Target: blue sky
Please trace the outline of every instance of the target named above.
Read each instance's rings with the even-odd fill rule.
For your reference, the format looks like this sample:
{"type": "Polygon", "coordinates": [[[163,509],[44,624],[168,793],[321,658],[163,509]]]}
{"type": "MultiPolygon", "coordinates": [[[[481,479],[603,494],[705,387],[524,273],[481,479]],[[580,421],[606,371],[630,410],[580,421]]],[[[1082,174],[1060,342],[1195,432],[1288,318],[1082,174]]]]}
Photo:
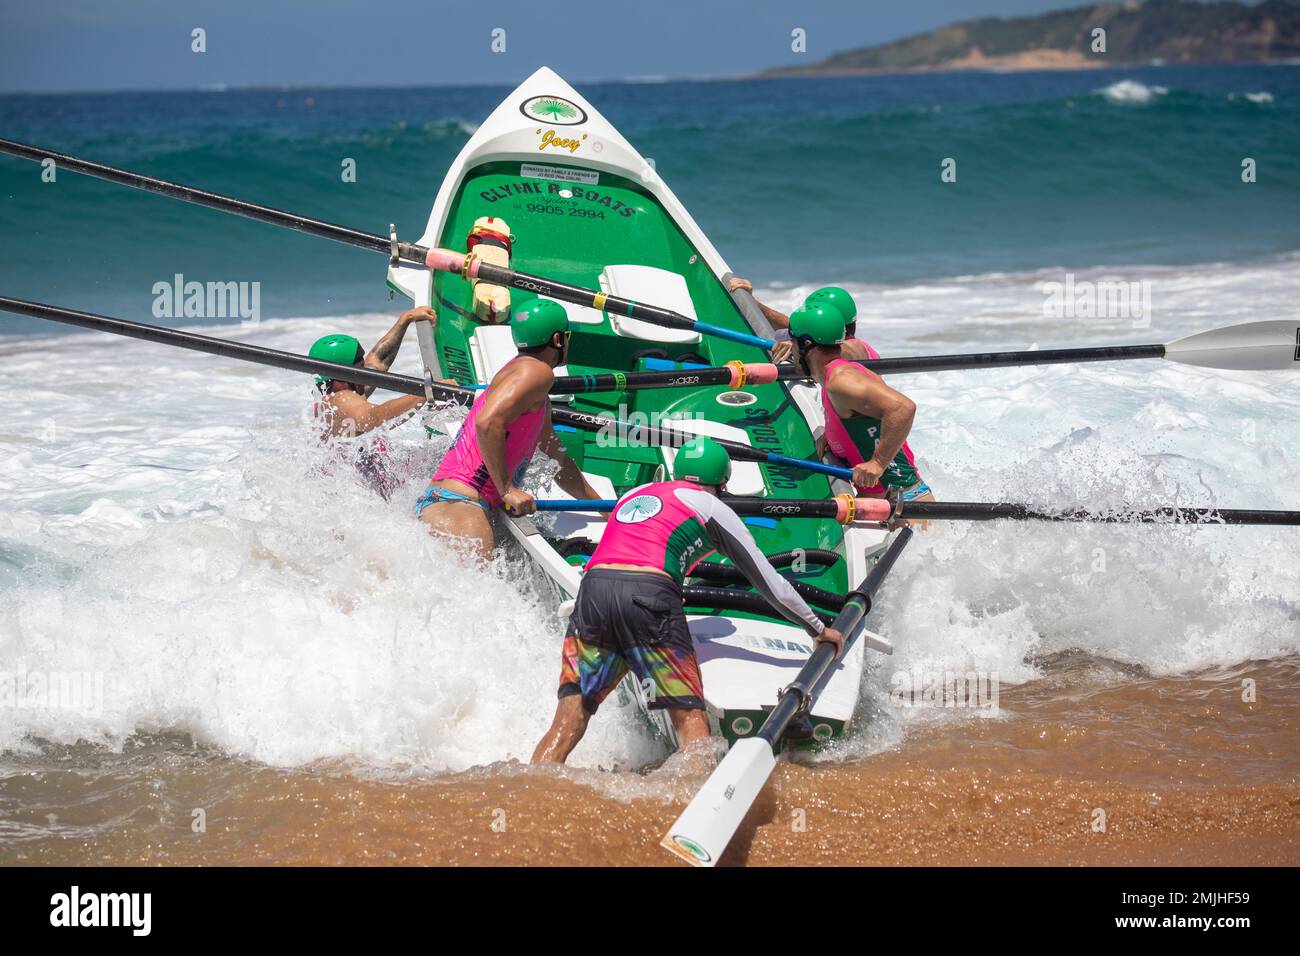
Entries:
{"type": "Polygon", "coordinates": [[[1082,4],[1085,0],[940,0],[848,2],[841,0],[677,0],[488,0],[475,4],[454,0],[406,0],[400,4],[357,0],[5,0],[0,7],[0,91],[56,92],[77,90],[182,89],[213,85],[419,85],[511,83],[544,62],[574,81],[656,76],[689,77],[744,74],[769,66],[818,59],[843,49],[878,43],[971,17],[1023,15],[1082,4]],[[795,27],[807,29],[809,48],[806,58],[790,53],[790,30],[795,27]],[[191,53],[191,30],[199,26],[207,31],[207,53],[191,53]],[[506,53],[490,52],[492,29],[506,30],[506,53]]]}

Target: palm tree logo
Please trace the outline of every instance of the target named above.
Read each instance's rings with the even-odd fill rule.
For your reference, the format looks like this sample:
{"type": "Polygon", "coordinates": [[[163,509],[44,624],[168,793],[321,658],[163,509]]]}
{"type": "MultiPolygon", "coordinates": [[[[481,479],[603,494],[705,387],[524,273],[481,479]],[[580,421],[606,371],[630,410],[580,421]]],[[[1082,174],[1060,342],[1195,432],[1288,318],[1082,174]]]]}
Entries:
{"type": "Polygon", "coordinates": [[[659,497],[649,494],[642,494],[627,500],[619,507],[616,513],[616,520],[622,523],[640,523],[656,515],[662,510],[663,504],[659,497]]]}
{"type": "Polygon", "coordinates": [[[521,105],[521,111],[526,116],[554,125],[568,126],[583,123],[587,118],[585,112],[576,104],[565,98],[552,95],[544,95],[530,98],[521,105]]]}

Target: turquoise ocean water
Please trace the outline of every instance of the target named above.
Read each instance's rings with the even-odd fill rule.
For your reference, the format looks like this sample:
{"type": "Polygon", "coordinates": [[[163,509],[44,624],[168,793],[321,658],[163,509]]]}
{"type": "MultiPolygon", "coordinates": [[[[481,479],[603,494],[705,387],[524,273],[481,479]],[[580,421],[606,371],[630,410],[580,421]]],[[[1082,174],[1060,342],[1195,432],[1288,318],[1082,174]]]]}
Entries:
{"type": "MultiPolygon", "coordinates": [[[[771,285],[821,281],[901,285],[941,277],[1041,269],[1251,261],[1300,249],[1300,66],[1223,66],[1104,71],[577,85],[656,166],[735,269],[771,285]],[[940,183],[940,162],[957,160],[957,183],[940,183]],[[1258,182],[1241,183],[1242,158],[1257,162],[1258,182]]],[[[445,169],[473,130],[508,91],[501,86],[427,89],[305,89],[0,97],[1,135],[380,233],[395,221],[402,235],[418,237],[445,169]],[[344,184],[339,170],[345,157],[357,161],[358,181],[344,184]]],[[[0,159],[0,293],[135,318],[149,318],[153,283],[181,274],[202,281],[261,281],[263,318],[336,315],[387,309],[382,262],[370,254],[69,174],[46,185],[32,163],[0,159]]],[[[6,317],[0,333],[43,331],[34,320],[6,317]]]]}

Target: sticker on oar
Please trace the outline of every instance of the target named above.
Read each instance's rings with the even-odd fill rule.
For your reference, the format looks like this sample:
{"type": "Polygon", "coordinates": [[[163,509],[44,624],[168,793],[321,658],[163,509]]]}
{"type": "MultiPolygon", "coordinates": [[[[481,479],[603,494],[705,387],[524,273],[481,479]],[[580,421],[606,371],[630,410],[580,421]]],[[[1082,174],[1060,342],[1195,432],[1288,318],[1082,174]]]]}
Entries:
{"type": "Polygon", "coordinates": [[[711,863],[712,859],[709,853],[695,842],[684,836],[674,835],[668,840],[662,841],[661,845],[685,859],[691,864],[711,863]]]}

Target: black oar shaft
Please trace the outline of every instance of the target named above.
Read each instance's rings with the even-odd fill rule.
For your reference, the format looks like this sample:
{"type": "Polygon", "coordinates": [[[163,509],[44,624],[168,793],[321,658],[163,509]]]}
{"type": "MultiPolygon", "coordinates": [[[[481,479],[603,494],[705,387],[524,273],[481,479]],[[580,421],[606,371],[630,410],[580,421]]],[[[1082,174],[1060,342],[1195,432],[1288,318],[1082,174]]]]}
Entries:
{"type": "Polygon", "coordinates": [[[479,262],[477,269],[477,277],[489,283],[506,286],[539,295],[543,295],[617,315],[640,319],[665,327],[687,330],[696,328],[695,321],[675,311],[558,281],[525,273],[486,262],[479,262]]]}
{"type": "MultiPolygon", "coordinates": [[[[415,395],[425,394],[426,383],[418,378],[316,360],[293,353],[239,343],[204,335],[124,320],[36,302],[0,296],[0,310],[217,355],[236,358],[279,368],[324,375],[340,380],[415,395]]],[[[641,441],[654,446],[678,447],[696,436],[668,428],[645,426],[559,407],[552,409],[553,422],[582,430],[608,434],[613,441],[641,441]]],[[[428,387],[434,398],[470,405],[478,393],[472,390],[433,382],[428,387]]],[[[759,462],[768,461],[768,453],[740,443],[720,439],[719,443],[735,458],[759,462]]]]}
{"type": "Polygon", "coordinates": [[[628,389],[651,389],[681,387],[694,387],[730,384],[733,375],[731,368],[704,368],[632,373],[596,373],[588,375],[557,376],[549,392],[554,395],[560,395],[607,391],[620,391],[628,389]]]}
{"type": "MultiPolygon", "coordinates": [[[[65,169],[103,180],[156,193],[165,196],[389,255],[391,251],[391,239],[336,224],[214,193],[204,190],[13,141],[0,139],[0,152],[39,162],[49,159],[53,160],[57,169],[65,169]]],[[[423,247],[408,243],[398,243],[398,258],[423,265],[429,251],[423,247]]]]}
{"type": "Polygon", "coordinates": [[[859,364],[879,374],[889,374],[981,368],[1116,361],[1155,358],[1163,358],[1166,347],[1162,344],[1147,345],[1013,351],[858,360],[859,364]]]}
{"type": "MultiPolygon", "coordinates": [[[[767,741],[774,749],[794,717],[814,701],[813,693],[835,661],[835,649],[827,644],[820,642],[794,681],[781,692],[777,703],[756,735],[767,741]]],[[[863,621],[871,609],[876,592],[891,570],[913,533],[911,528],[903,527],[860,584],[846,595],[845,604],[831,625],[845,636],[845,654],[860,632],[863,621]]]]}
{"type": "MultiPolygon", "coordinates": [[[[342,381],[416,395],[425,394],[425,383],[417,378],[318,360],[285,351],[240,343],[200,334],[139,323],[40,303],[0,296],[0,310],[85,328],[290,370],[318,374],[342,381]]],[[[431,386],[435,398],[469,404],[477,394],[472,390],[436,383],[431,386]]]]}
{"type": "Polygon", "coordinates": [[[940,502],[905,503],[900,510],[904,518],[919,520],[964,520],[977,521],[1002,519],[1041,520],[1057,522],[1137,523],[1191,523],[1249,525],[1300,525],[1300,511],[1164,507],[1145,510],[1106,512],[1093,512],[1082,509],[1056,511],[1007,502],[940,502]]]}

